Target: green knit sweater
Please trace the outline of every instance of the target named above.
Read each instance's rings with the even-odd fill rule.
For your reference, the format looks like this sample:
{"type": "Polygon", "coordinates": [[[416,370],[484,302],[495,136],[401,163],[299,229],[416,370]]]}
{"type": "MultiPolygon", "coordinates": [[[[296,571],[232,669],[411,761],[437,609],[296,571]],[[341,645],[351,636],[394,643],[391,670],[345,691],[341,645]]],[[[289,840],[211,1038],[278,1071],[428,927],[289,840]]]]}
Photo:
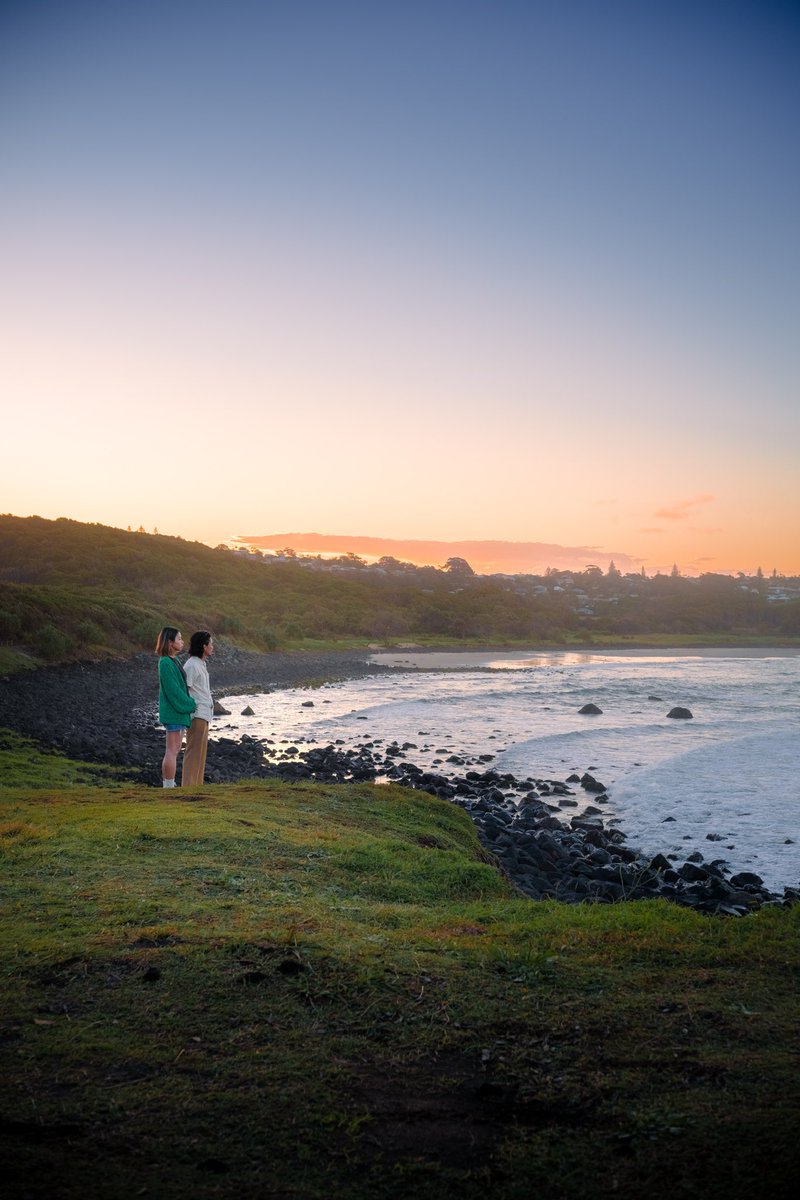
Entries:
{"type": "Polygon", "coordinates": [[[172,724],[188,727],[191,723],[191,715],[196,707],[196,702],[189,695],[183,673],[179,664],[175,659],[167,655],[159,657],[158,667],[159,675],[159,707],[158,712],[159,720],[163,725],[172,724]]]}

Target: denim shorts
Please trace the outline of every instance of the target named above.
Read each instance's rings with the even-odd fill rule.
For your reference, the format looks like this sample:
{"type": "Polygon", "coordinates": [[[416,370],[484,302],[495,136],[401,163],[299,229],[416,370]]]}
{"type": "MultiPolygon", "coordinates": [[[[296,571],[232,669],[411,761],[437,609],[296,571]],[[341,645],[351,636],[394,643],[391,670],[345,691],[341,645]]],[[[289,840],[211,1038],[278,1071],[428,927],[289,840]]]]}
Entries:
{"type": "Polygon", "coordinates": [[[168,732],[173,732],[184,731],[187,727],[183,725],[177,724],[165,724],[164,729],[168,732]]]}

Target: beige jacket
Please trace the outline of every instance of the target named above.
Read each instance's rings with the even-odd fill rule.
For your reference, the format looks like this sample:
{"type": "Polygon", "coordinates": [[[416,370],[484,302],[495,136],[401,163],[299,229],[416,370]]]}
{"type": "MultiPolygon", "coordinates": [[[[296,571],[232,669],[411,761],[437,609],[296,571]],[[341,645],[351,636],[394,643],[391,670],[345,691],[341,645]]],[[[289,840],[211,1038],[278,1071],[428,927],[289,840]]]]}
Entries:
{"type": "Polygon", "coordinates": [[[192,716],[210,722],[213,716],[213,702],[210,689],[210,683],[207,666],[204,660],[197,656],[190,655],[184,665],[184,671],[190,696],[196,701],[196,708],[192,716]]]}

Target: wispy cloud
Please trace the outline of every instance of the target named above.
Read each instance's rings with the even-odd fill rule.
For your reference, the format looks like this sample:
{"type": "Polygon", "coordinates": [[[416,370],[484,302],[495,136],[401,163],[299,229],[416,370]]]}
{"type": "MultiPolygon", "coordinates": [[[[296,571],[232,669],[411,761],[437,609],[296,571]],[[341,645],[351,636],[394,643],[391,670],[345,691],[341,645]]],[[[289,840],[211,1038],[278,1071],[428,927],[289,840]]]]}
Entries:
{"type": "Polygon", "coordinates": [[[655,518],[670,520],[683,520],[688,518],[695,507],[710,503],[714,500],[714,496],[710,494],[702,494],[679,501],[670,507],[663,508],[654,513],[655,518]]]}
{"type": "Polygon", "coordinates": [[[612,559],[621,571],[636,571],[642,560],[620,550],[610,551],[596,545],[574,546],[538,542],[482,541],[427,541],[412,539],[394,539],[368,536],[289,532],[280,534],[242,535],[234,541],[263,549],[277,550],[289,547],[300,553],[342,554],[352,552],[374,561],[385,555],[421,565],[440,565],[453,556],[464,557],[479,574],[506,573],[543,573],[547,567],[580,571],[590,564],[600,565],[605,570],[612,559]]]}

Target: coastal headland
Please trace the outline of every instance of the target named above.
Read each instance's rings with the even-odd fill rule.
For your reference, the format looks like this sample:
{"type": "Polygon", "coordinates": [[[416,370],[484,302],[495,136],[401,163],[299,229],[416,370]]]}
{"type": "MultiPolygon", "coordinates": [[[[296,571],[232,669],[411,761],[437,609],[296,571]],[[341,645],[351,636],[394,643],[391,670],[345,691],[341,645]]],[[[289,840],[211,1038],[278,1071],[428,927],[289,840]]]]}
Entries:
{"type": "Polygon", "coordinates": [[[461,808],[431,795],[391,786],[265,780],[206,788],[167,800],[159,789],[134,785],[0,790],[5,920],[1,928],[0,1130],[5,1194],[15,1200],[116,1200],[135,1193],[163,1198],[253,1196],[387,1200],[542,1196],[560,1200],[639,1195],[669,1183],[676,1195],[703,1194],[718,1200],[765,1194],[789,1198],[799,1164],[794,1130],[800,1097],[794,1061],[799,908],[766,907],[741,920],[709,916],[660,900],[573,905],[523,899],[493,863],[461,808]]]}
{"type": "Polygon", "coordinates": [[[157,783],[164,736],[155,723],[156,673],[150,645],[165,612],[183,625],[216,631],[213,689],[221,697],[375,675],[367,646],[377,641],[412,661],[420,646],[547,645],[620,642],[656,645],[797,640],[793,613],[729,584],[654,581],[651,612],[686,632],[613,632],[607,619],[574,613],[567,592],[522,598],[503,582],[459,581],[433,569],[426,581],[270,565],[173,539],[63,522],[1,519],[6,582],[0,588],[0,849],[3,859],[0,1139],[7,1195],[21,1198],[234,1196],[459,1199],[638,1195],[668,1183],[676,1195],[788,1197],[797,1176],[796,996],[800,906],[713,861],[643,857],[604,816],[603,775],[586,764],[576,778],[516,778],[487,762],[418,769],[408,746],[365,736],[347,745],[282,747],[248,735],[213,739],[206,787],[167,799],[157,783]],[[736,621],[736,633],[715,627],[717,585],[736,621]],[[346,636],[362,648],[333,649],[346,636]]]}
{"type": "MultiPolygon", "coordinates": [[[[470,764],[453,755],[434,770],[416,766],[411,743],[377,744],[367,725],[363,736],[350,745],[284,746],[247,734],[214,737],[210,743],[206,779],[215,785],[250,779],[279,779],[287,782],[352,783],[394,782],[404,789],[423,791],[461,807],[471,817],[481,842],[514,886],[527,898],[600,903],[661,898],[711,914],[745,915],[764,905],[793,904],[800,898],[800,890],[789,885],[780,894],[769,889],[758,875],[748,871],[732,873],[723,859],[692,850],[683,862],[659,853],[643,855],[614,823],[607,824],[603,806],[608,800],[604,783],[585,769],[562,778],[521,778],[492,768],[490,753],[470,764]]],[[[152,655],[138,655],[127,662],[67,665],[14,675],[0,687],[0,728],[7,727],[73,759],[112,766],[132,781],[158,786],[163,737],[154,720],[154,672],[152,655]]],[[[214,659],[214,691],[218,695],[311,686],[437,662],[436,653],[387,656],[390,665],[377,665],[368,653],[337,652],[257,654],[223,644],[214,659]]]]}
{"type": "MultiPolygon", "coordinates": [[[[164,1198],[254,1195],[402,1200],[407,1196],[518,1199],[531,1194],[577,1200],[589,1195],[635,1195],[669,1178],[679,1195],[700,1188],[711,1197],[788,1196],[799,1164],[790,1131],[800,1100],[792,1062],[800,906],[707,864],[645,861],[602,818],[601,780],[519,780],[491,769],[416,772],[401,745],[362,745],[277,749],[249,736],[215,740],[208,763],[216,785],[166,795],[155,785],[163,735],[154,727],[154,658],[143,654],[123,663],[76,664],[14,675],[0,686],[0,723],[19,744],[0,787],[0,835],[7,919],[2,926],[0,1136],[10,1197],[117,1200],[131,1190],[164,1198]]],[[[225,646],[213,665],[216,694],[298,687],[375,673],[365,653],[255,655],[225,646]]]]}

